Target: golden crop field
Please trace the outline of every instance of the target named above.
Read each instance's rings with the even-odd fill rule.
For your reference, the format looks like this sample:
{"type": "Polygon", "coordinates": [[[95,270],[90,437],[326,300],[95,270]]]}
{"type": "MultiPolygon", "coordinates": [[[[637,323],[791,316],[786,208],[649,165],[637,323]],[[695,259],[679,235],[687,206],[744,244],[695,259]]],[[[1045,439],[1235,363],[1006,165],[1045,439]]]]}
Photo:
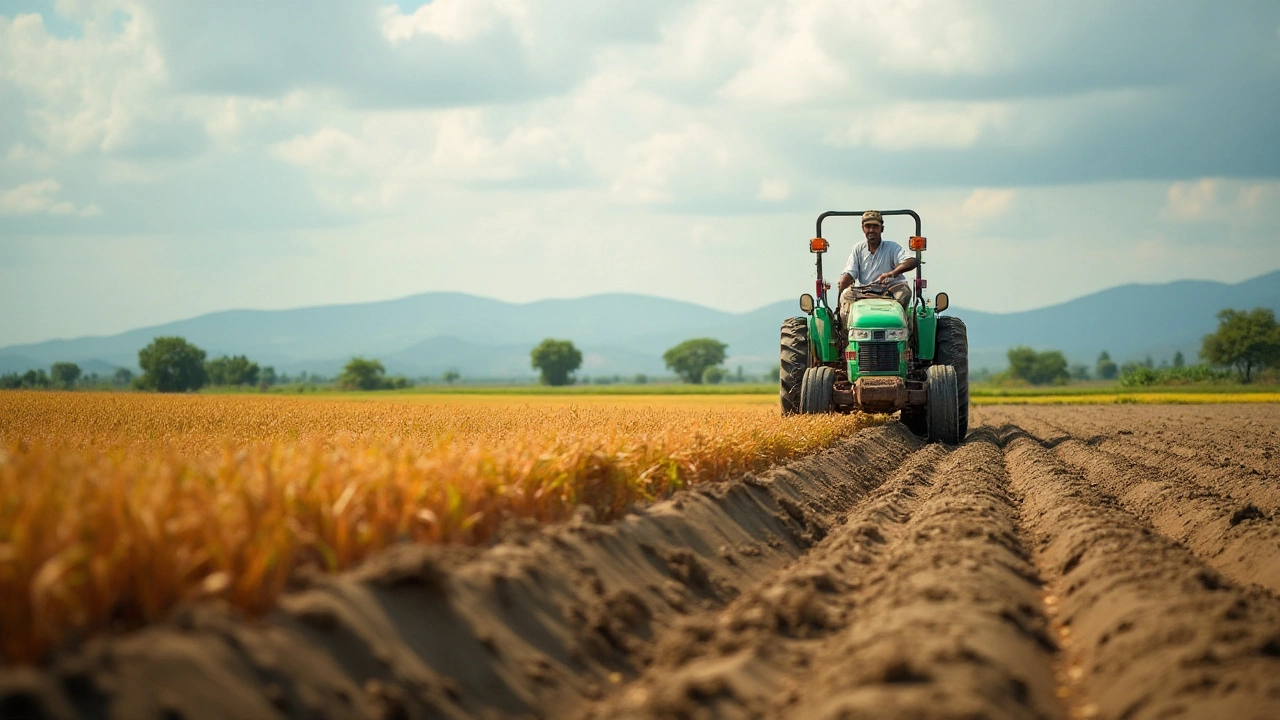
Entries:
{"type": "Polygon", "coordinates": [[[581,503],[592,506],[600,520],[617,518],[636,502],[653,500],[691,483],[728,479],[815,450],[868,424],[866,416],[779,417],[774,396],[574,396],[419,396],[382,399],[345,399],[13,391],[0,393],[0,593],[0,664],[33,663],[61,643],[109,627],[130,629],[158,620],[181,601],[217,595],[250,614],[268,609],[293,573],[305,567],[338,571],[395,542],[484,543],[514,517],[549,522],[567,519],[581,503]]]}

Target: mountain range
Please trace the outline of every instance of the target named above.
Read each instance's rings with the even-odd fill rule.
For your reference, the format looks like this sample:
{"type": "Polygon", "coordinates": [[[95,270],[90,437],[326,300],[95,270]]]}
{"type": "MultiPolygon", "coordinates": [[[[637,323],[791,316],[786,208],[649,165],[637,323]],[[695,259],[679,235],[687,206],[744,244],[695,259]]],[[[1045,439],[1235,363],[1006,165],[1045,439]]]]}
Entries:
{"type": "MultiPolygon", "coordinates": [[[[661,356],[666,349],[690,337],[712,337],[728,344],[728,367],[761,373],[777,362],[779,324],[800,311],[794,298],[742,313],[732,313],[686,302],[634,294],[610,294],[516,304],[459,293],[433,292],[387,301],[281,310],[230,310],[112,335],[48,341],[0,348],[0,373],[47,367],[57,361],[77,362],[85,372],[107,374],[119,366],[137,370],[138,351],[157,336],[179,335],[207,351],[209,357],[241,354],[283,373],[309,372],[332,376],[354,355],[381,359],[389,373],[421,378],[456,369],[465,378],[533,378],[528,352],[545,337],[571,339],[585,354],[579,377],[634,374],[667,375],[661,356]]],[[[1062,350],[1070,361],[1091,365],[1104,349],[1118,362],[1150,356],[1159,361],[1180,350],[1189,360],[1197,357],[1201,338],[1216,327],[1216,314],[1223,308],[1280,307],[1280,270],[1236,284],[1189,280],[1153,285],[1127,284],[1040,309],[1009,313],[987,313],[956,308],[946,311],[967,321],[973,368],[1003,369],[1006,349],[1018,345],[1062,350]]]]}

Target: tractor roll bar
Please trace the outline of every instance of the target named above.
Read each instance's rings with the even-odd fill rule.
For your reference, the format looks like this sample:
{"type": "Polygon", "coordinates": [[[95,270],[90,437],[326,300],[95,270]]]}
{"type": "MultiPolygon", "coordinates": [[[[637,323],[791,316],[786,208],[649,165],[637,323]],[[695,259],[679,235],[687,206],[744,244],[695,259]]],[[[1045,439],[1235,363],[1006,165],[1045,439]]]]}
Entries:
{"type": "MultiPolygon", "coordinates": [[[[816,259],[817,280],[815,284],[815,293],[821,304],[829,308],[822,270],[822,254],[818,253],[816,259]]],[[[822,238],[822,227],[824,219],[828,217],[843,217],[854,216],[861,217],[865,211],[826,211],[819,215],[816,222],[816,238],[822,238]]],[[[915,235],[919,237],[922,233],[921,218],[915,211],[907,209],[879,211],[882,216],[899,216],[906,215],[912,217],[915,222],[915,235]]],[[[921,269],[922,261],[921,254],[918,250],[915,254],[918,264],[916,268],[916,284],[915,293],[917,296],[923,286],[921,278],[921,269]]],[[[837,314],[836,322],[838,327],[839,322],[837,314]]]]}
{"type": "MultiPolygon", "coordinates": [[[[822,238],[822,226],[825,218],[830,217],[856,216],[861,217],[865,211],[827,211],[819,215],[816,222],[816,237],[822,238]]],[[[922,233],[921,219],[915,211],[907,209],[902,210],[892,210],[880,211],[882,216],[901,215],[908,215],[915,219],[915,235],[919,237],[922,233]]]]}

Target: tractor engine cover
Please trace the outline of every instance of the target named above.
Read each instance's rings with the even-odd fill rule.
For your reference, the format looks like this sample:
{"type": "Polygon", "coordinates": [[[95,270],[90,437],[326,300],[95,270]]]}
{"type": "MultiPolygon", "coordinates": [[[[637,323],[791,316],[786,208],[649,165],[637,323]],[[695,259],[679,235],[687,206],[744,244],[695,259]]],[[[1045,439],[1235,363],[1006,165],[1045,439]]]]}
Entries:
{"type": "Polygon", "coordinates": [[[864,412],[887,412],[899,409],[907,404],[908,392],[904,381],[901,377],[891,376],[864,376],[857,380],[854,389],[858,404],[864,412]]]}

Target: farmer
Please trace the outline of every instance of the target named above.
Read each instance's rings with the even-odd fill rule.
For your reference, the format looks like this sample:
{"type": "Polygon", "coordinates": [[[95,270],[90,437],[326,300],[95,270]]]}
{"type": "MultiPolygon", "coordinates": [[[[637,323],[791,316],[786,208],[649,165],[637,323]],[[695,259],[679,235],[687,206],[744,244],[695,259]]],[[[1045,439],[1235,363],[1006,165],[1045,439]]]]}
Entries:
{"type": "Polygon", "coordinates": [[[883,223],[881,212],[875,210],[865,211],[862,217],[862,226],[866,239],[855,244],[839,280],[839,310],[842,321],[847,325],[850,305],[857,299],[853,286],[886,285],[893,297],[906,307],[910,304],[912,294],[910,287],[902,275],[918,266],[918,261],[896,242],[882,239],[883,223]]]}

